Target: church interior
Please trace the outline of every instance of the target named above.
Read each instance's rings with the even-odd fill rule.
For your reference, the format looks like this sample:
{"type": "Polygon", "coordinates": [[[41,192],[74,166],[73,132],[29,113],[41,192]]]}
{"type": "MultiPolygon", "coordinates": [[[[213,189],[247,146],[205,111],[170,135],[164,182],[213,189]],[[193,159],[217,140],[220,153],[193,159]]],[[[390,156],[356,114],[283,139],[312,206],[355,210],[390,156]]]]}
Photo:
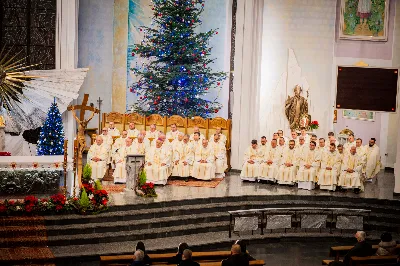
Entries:
{"type": "Polygon", "coordinates": [[[400,0],[30,0],[0,0],[0,265],[178,265],[182,266],[345,265],[400,265],[400,124],[398,86],[400,59],[400,0]]]}

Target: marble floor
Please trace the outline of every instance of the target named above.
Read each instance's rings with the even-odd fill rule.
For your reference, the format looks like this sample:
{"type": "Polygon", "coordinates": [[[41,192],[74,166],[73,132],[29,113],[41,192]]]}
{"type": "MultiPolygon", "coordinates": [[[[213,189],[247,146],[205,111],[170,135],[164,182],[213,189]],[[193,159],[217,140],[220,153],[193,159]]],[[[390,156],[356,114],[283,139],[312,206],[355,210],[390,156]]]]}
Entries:
{"type": "Polygon", "coordinates": [[[197,187],[175,186],[168,185],[166,186],[156,186],[156,191],[159,197],[153,198],[142,198],[137,196],[132,192],[123,192],[111,194],[111,205],[120,205],[155,202],[162,202],[174,200],[220,197],[260,195],[326,195],[342,197],[372,198],[383,199],[393,199],[400,200],[400,197],[394,195],[394,176],[393,172],[387,171],[381,171],[376,178],[374,178],[372,183],[365,183],[365,191],[358,194],[353,193],[352,191],[340,192],[331,192],[317,189],[311,191],[299,189],[295,187],[274,184],[251,182],[242,182],[238,173],[229,173],[219,185],[215,188],[197,187]]]}

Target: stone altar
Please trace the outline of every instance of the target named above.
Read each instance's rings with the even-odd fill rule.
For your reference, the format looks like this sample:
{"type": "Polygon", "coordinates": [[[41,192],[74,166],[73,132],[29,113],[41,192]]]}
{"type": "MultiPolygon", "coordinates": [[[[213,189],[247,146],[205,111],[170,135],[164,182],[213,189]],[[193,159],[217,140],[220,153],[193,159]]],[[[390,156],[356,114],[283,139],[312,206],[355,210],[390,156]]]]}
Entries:
{"type": "Polygon", "coordinates": [[[125,191],[135,191],[136,187],[136,182],[139,171],[140,168],[145,161],[145,157],[144,155],[136,154],[128,154],[126,160],[126,168],[127,174],[126,187],[125,191]]]}

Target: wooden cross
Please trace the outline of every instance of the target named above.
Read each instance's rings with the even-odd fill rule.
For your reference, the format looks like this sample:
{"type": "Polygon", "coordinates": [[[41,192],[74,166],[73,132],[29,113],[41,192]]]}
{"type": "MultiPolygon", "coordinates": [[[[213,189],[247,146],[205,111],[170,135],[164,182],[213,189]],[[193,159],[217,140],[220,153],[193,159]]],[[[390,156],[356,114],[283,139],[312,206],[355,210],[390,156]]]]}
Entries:
{"type": "Polygon", "coordinates": [[[84,93],[84,97],[81,105],[69,106],[68,106],[67,110],[72,112],[73,115],[75,119],[78,123],[78,133],[77,137],[78,141],[78,155],[75,163],[77,164],[78,172],[78,177],[79,183],[81,186],[82,166],[82,161],[83,151],[86,149],[85,131],[89,122],[93,117],[95,114],[101,112],[96,108],[91,106],[87,106],[89,95],[84,93]],[[85,119],[85,111],[91,111],[92,113],[90,117],[86,120],[85,119]],[[75,113],[75,110],[80,110],[80,117],[78,118],[75,113]]]}

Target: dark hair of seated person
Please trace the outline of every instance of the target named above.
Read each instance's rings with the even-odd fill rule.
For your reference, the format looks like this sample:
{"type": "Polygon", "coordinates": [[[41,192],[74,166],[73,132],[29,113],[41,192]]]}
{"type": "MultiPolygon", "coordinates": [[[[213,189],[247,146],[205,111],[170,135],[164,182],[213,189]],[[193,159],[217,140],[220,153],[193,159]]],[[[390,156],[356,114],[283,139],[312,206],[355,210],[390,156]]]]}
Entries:
{"type": "Polygon", "coordinates": [[[179,264],[182,260],[182,256],[183,252],[185,249],[189,249],[189,247],[187,243],[180,243],[178,247],[178,249],[177,254],[168,260],[168,264],[179,264]]]}
{"type": "Polygon", "coordinates": [[[152,263],[150,258],[147,254],[145,248],[145,246],[143,242],[139,241],[136,246],[135,250],[142,250],[144,254],[144,258],[143,261],[144,265],[151,265],[151,263],[152,263]]]}
{"type": "Polygon", "coordinates": [[[234,243],[240,246],[241,248],[241,252],[243,256],[247,259],[249,260],[247,261],[257,260],[251,256],[247,251],[247,246],[245,240],[238,240],[234,243]]]}

